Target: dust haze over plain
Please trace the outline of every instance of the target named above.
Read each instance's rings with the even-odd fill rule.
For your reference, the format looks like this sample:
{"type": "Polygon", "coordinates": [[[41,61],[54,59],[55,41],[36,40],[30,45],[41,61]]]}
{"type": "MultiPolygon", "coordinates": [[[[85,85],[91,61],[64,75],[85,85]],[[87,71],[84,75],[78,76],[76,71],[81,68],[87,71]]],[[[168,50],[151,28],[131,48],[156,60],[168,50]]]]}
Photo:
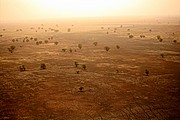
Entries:
{"type": "Polygon", "coordinates": [[[0,23],[9,22],[21,21],[36,20],[55,19],[86,18],[107,17],[105,18],[115,17],[119,17],[142,16],[146,17],[153,16],[157,17],[168,16],[168,17],[175,16],[180,16],[180,10],[179,6],[180,2],[179,0],[105,0],[107,1],[101,0],[0,0],[0,23]]]}

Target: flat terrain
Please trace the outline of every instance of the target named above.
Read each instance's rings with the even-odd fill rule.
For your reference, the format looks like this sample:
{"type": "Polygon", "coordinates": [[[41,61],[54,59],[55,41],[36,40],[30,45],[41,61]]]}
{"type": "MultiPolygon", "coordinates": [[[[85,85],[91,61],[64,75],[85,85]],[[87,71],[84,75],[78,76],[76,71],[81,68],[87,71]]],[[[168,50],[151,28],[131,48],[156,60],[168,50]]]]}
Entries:
{"type": "Polygon", "coordinates": [[[1,35],[0,40],[0,119],[5,120],[25,120],[91,120],[145,120],[149,119],[154,120],[180,120],[180,104],[179,100],[180,96],[179,92],[180,82],[180,25],[135,25],[127,24],[127,25],[83,26],[70,25],[70,27],[66,26],[60,26],[56,25],[48,26],[39,24],[38,26],[26,26],[22,27],[14,26],[9,27],[3,26],[0,32],[1,35]],[[11,45],[16,47],[11,53],[8,49],[11,45]],[[156,35],[160,35],[163,40],[162,43],[157,39],[156,35]],[[21,65],[25,65],[25,71],[19,71],[21,65]],[[107,52],[103,47],[107,46],[111,49],[107,52]],[[41,69],[41,64],[45,64],[46,69],[41,69]],[[150,71],[147,77],[145,70],[150,71]],[[145,35],[145,38],[140,38],[140,35],[145,35]],[[129,35],[133,35],[133,38],[129,38],[129,35]],[[76,68],[75,62],[79,63],[76,68]],[[70,33],[66,30],[70,28],[70,33]],[[94,42],[98,42],[95,47],[94,42]],[[82,65],[86,66],[85,70],[82,65]],[[54,42],[58,42],[57,46],[54,42]],[[77,46],[82,46],[81,49],[77,46]],[[38,44],[40,40],[42,43],[38,44]],[[79,89],[81,86],[82,90],[79,89]]]}

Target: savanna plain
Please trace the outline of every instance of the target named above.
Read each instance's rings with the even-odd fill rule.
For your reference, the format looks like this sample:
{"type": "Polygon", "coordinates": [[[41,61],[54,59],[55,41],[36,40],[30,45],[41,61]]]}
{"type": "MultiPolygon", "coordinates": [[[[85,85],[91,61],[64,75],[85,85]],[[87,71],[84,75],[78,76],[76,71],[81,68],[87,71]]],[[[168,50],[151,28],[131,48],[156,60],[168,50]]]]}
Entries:
{"type": "Polygon", "coordinates": [[[1,24],[0,35],[0,120],[80,120],[148,120],[180,120],[179,90],[180,82],[180,24],[178,20],[168,21],[166,19],[161,21],[145,22],[147,23],[139,22],[108,22],[104,23],[98,22],[91,23],[86,21],[88,23],[58,22],[43,22],[23,24],[1,24]]]}

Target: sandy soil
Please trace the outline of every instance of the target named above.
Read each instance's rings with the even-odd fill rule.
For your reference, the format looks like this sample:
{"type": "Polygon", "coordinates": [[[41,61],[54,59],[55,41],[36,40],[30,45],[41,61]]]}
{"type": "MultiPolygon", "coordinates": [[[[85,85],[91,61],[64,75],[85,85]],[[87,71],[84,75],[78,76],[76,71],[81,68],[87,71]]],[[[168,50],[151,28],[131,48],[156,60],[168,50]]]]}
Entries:
{"type": "Polygon", "coordinates": [[[0,119],[5,120],[25,119],[30,120],[120,120],[135,120],[133,119],[144,120],[148,119],[155,120],[180,120],[180,115],[179,93],[180,79],[180,25],[141,25],[107,26],[103,28],[96,26],[87,31],[87,27],[83,27],[78,31],[79,26],[71,26],[71,32],[67,32],[66,27],[50,26],[38,26],[25,26],[21,31],[17,31],[18,28],[7,28],[4,32],[1,28],[0,47],[0,119]],[[11,54],[7,48],[13,45],[15,48],[11,54]],[[159,35],[164,39],[161,43],[155,36],[159,35]],[[25,71],[20,71],[19,66],[24,65],[26,69],[25,71]],[[42,63],[46,64],[46,69],[39,69],[42,63]],[[36,45],[36,41],[43,41],[41,45],[36,45]],[[107,52],[104,48],[106,45],[111,49],[107,52]],[[56,33],[48,28],[60,30],[56,33]],[[146,77],[145,70],[149,70],[149,75],[146,77]],[[133,35],[135,38],[129,38],[128,33],[133,35]],[[82,69],[82,65],[86,65],[86,69],[82,69]],[[78,62],[79,65],[76,67],[74,62],[78,62]],[[140,38],[140,35],[145,35],[145,38],[140,38]],[[23,41],[26,36],[29,41],[23,41]],[[78,48],[78,44],[82,45],[81,49],[78,48]],[[82,92],[78,89],[83,86],[82,92]],[[37,40],[31,39],[30,37],[37,38],[37,40]],[[92,43],[97,42],[97,47],[92,43]],[[11,42],[13,38],[16,42],[11,42]],[[48,39],[48,43],[43,42],[48,39]],[[53,43],[57,41],[57,46],[53,43]],[[115,47],[119,45],[119,50],[115,47]],[[66,49],[64,53],[62,49],[66,49]],[[177,39],[177,42],[172,42],[177,39]],[[54,37],[51,39],[47,38],[54,37]]]}

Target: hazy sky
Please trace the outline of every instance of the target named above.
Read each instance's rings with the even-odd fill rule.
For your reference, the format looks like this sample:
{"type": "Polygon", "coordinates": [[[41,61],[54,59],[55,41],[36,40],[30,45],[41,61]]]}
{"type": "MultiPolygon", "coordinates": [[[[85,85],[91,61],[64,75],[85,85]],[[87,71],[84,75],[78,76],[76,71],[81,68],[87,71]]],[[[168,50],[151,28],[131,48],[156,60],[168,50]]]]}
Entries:
{"type": "Polygon", "coordinates": [[[77,17],[86,17],[107,16],[145,16],[151,16],[155,15],[156,16],[176,16],[176,15],[180,16],[180,0],[0,0],[0,20],[23,20],[34,19],[55,18],[77,17]]]}

